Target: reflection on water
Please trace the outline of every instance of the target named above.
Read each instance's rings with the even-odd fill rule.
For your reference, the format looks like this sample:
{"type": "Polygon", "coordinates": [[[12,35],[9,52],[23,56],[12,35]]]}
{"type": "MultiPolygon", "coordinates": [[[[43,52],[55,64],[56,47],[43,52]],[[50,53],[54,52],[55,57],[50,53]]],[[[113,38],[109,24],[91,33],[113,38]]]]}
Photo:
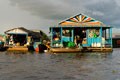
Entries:
{"type": "Polygon", "coordinates": [[[120,80],[120,50],[118,49],[113,49],[115,50],[111,53],[101,53],[97,52],[91,53],[61,53],[57,54],[45,53],[27,52],[0,52],[0,80],[120,80]]]}

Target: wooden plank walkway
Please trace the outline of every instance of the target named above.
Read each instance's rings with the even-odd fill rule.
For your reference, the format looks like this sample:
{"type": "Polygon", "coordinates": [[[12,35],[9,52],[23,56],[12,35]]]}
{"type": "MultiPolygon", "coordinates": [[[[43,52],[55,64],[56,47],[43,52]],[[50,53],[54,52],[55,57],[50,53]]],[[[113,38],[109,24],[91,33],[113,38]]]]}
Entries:
{"type": "Polygon", "coordinates": [[[113,48],[108,47],[110,48],[106,47],[101,48],[97,47],[88,47],[87,50],[92,51],[99,51],[97,52],[102,51],[100,52],[104,51],[102,52],[107,51],[105,52],[111,51],[109,52],[113,51],[113,48]]]}

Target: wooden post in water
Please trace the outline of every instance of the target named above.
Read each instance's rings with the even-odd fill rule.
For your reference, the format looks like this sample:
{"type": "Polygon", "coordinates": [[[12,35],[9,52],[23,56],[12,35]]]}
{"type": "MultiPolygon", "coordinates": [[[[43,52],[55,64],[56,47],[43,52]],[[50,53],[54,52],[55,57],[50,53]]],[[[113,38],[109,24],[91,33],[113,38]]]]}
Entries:
{"type": "Polygon", "coordinates": [[[63,44],[62,37],[62,26],[60,29],[60,33],[61,41],[60,40],[61,46],[63,44]]]}
{"type": "Polygon", "coordinates": [[[74,29],[72,27],[71,31],[72,29],[72,42],[74,42],[74,29]]]}
{"type": "Polygon", "coordinates": [[[111,44],[111,49],[112,47],[112,28],[110,28],[110,32],[111,44]]]}
{"type": "Polygon", "coordinates": [[[101,45],[101,49],[102,47],[102,27],[100,27],[100,35],[101,41],[100,39],[101,45]]]}
{"type": "Polygon", "coordinates": [[[51,44],[50,44],[52,48],[53,46],[53,29],[52,26],[50,31],[51,33],[51,44]]]}

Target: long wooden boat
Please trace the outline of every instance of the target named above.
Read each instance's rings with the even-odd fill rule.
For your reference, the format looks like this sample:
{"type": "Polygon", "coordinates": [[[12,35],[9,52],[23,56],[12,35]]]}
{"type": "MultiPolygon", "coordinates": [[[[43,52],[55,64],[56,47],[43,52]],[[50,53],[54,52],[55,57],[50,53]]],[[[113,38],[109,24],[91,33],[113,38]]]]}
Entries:
{"type": "Polygon", "coordinates": [[[79,48],[52,48],[51,47],[50,52],[57,53],[70,53],[81,52],[83,50],[79,48]]]}

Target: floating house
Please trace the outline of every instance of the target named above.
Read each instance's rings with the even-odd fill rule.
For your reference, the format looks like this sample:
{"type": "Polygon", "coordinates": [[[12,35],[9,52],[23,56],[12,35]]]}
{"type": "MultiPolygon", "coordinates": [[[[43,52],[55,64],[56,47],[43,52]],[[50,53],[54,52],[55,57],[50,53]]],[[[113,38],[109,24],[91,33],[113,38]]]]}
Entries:
{"type": "Polygon", "coordinates": [[[0,50],[3,49],[5,40],[5,35],[0,34],[0,50]]]}
{"type": "Polygon", "coordinates": [[[112,28],[111,26],[107,26],[101,22],[83,14],[78,14],[78,15],[71,17],[65,20],[60,22],[58,25],[59,26],[51,27],[50,26],[51,38],[51,51],[56,52],[71,52],[69,51],[73,52],[76,51],[78,52],[84,49],[86,50],[93,51],[112,51],[112,28]],[[66,49],[66,48],[70,48],[71,49],[66,49]],[[63,49],[60,49],[61,48],[63,49]]]}
{"type": "Polygon", "coordinates": [[[120,48],[120,36],[118,32],[117,34],[113,34],[112,40],[113,46],[113,48],[120,48]]]}
{"type": "MultiPolygon", "coordinates": [[[[46,36],[45,33],[44,34],[41,30],[37,31],[39,30],[35,31],[34,29],[34,31],[26,29],[23,27],[17,27],[19,28],[15,28],[5,31],[6,37],[6,42],[5,43],[7,47],[8,45],[9,49],[7,50],[28,50],[29,45],[30,46],[33,46],[34,42],[39,42],[43,40],[41,39],[45,39],[43,36],[43,35],[46,36]]],[[[47,36],[46,39],[48,39],[47,36]]]]}

